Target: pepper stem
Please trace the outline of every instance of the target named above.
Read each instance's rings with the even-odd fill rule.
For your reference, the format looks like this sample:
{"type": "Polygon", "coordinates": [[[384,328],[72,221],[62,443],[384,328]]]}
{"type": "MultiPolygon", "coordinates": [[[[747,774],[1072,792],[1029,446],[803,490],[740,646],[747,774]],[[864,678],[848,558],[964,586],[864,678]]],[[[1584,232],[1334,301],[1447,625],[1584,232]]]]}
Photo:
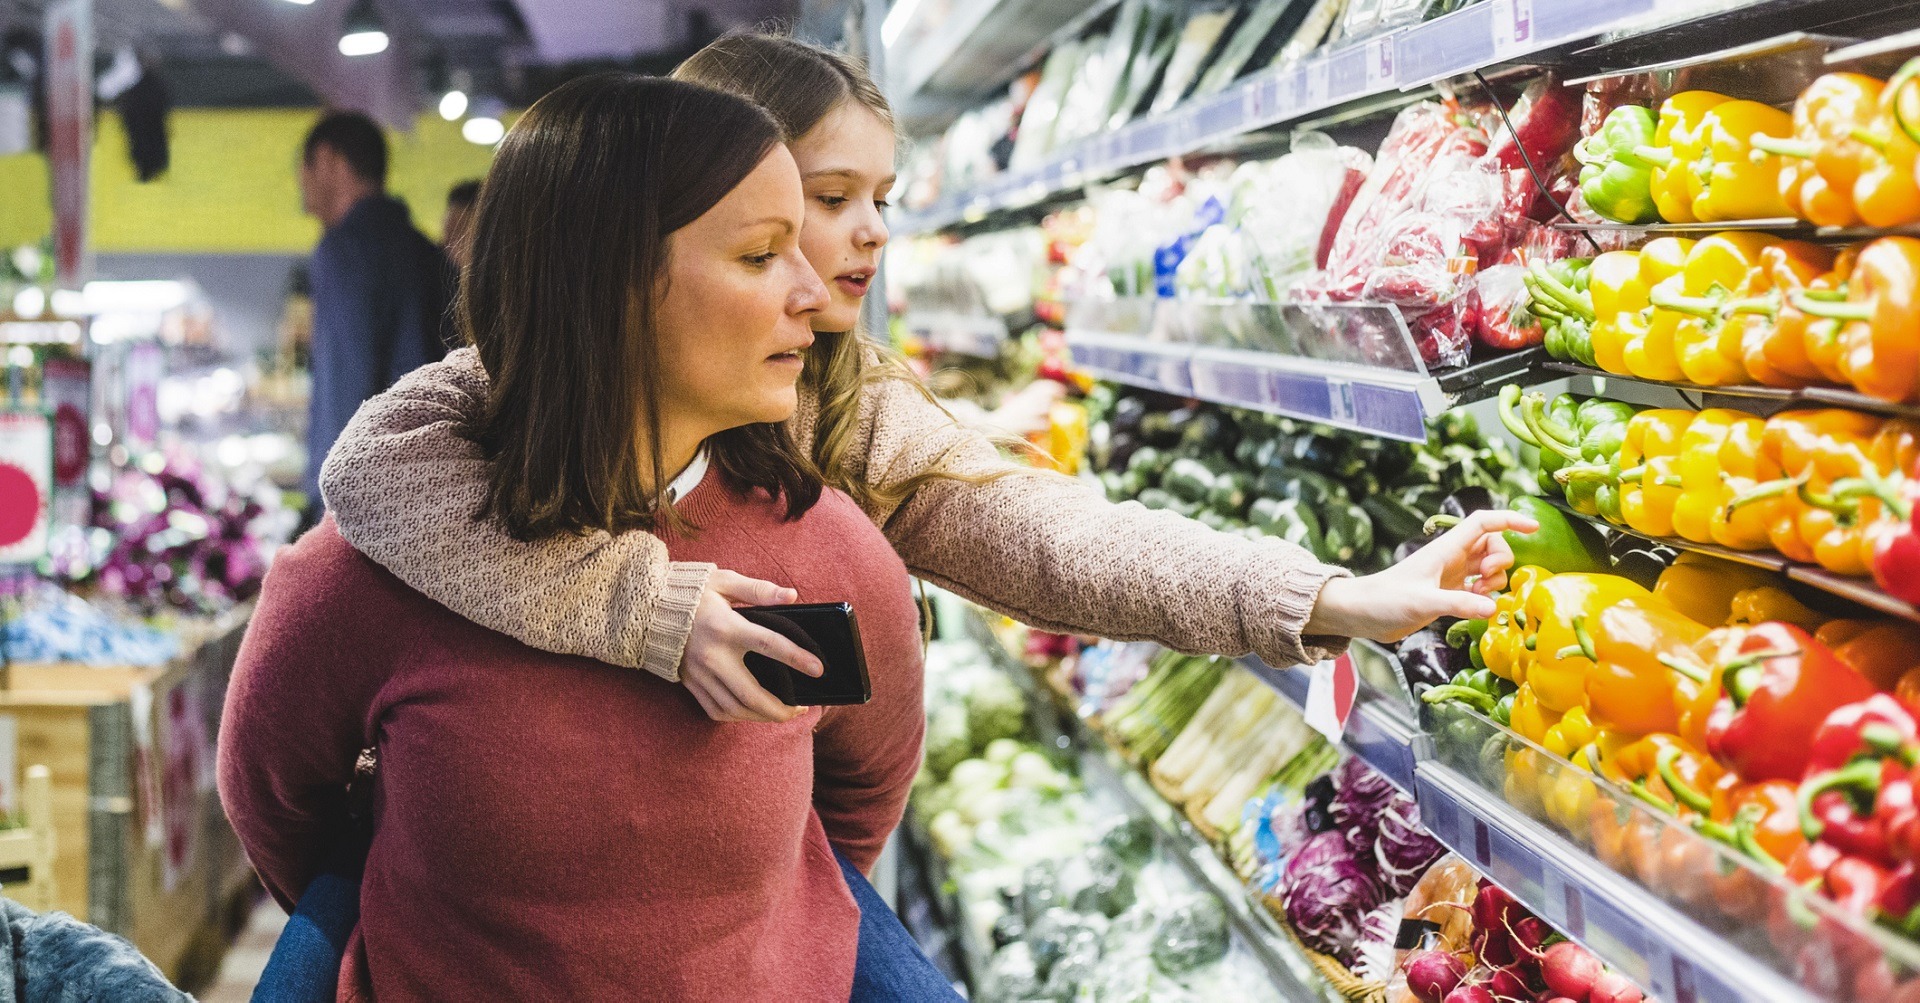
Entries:
{"type": "Polygon", "coordinates": [[[1744,706],[1761,682],[1763,663],[1774,658],[1795,657],[1803,654],[1802,649],[1790,649],[1750,653],[1733,660],[1723,667],[1723,687],[1737,708],[1744,706]]]}
{"type": "Polygon", "coordinates": [[[1833,320],[1866,321],[1872,318],[1874,310],[1872,304],[1861,302],[1830,302],[1811,299],[1803,294],[1796,294],[1791,298],[1795,307],[1802,312],[1814,317],[1833,320]]]}
{"type": "Polygon", "coordinates": [[[1695,789],[1679,777],[1674,765],[1682,753],[1679,748],[1670,746],[1661,750],[1656,759],[1656,772],[1681,804],[1703,815],[1709,814],[1712,809],[1711,798],[1695,789]]]}
{"type": "Polygon", "coordinates": [[[1723,300],[1718,297],[1688,297],[1672,291],[1664,283],[1649,290],[1649,302],[1657,308],[1703,318],[1715,317],[1719,315],[1723,300]]]}
{"type": "Polygon", "coordinates": [[[1442,513],[1432,516],[1423,524],[1422,535],[1430,535],[1450,529],[1464,521],[1459,517],[1442,513]]]}
{"type": "Polygon", "coordinates": [[[1673,804],[1661,799],[1651,791],[1644,781],[1636,780],[1627,785],[1629,792],[1633,795],[1659,811],[1663,814],[1671,816],[1676,814],[1673,804]]]}
{"type": "Polygon", "coordinates": [[[1698,683],[1707,683],[1710,677],[1709,671],[1696,666],[1689,665],[1670,655],[1663,653],[1656,655],[1656,660],[1662,665],[1674,672],[1698,683]]]}
{"type": "Polygon", "coordinates": [[[1459,702],[1468,704],[1485,715],[1491,715],[1496,704],[1492,697],[1470,687],[1448,684],[1426,690],[1420,698],[1431,705],[1446,702],[1459,702]]]}
{"type": "Polygon", "coordinates": [[[1537,447],[1541,445],[1532,430],[1528,428],[1514,411],[1514,405],[1520,401],[1522,392],[1518,384],[1509,384],[1502,388],[1499,398],[1498,414],[1502,423],[1510,433],[1525,443],[1537,447]]]}
{"type": "MultiPolygon", "coordinates": [[[[1820,795],[1829,791],[1844,790],[1853,794],[1874,794],[1879,790],[1882,765],[1877,759],[1863,759],[1812,778],[1801,785],[1797,798],[1802,833],[1809,842],[1818,842],[1826,826],[1814,813],[1813,802],[1820,795]]],[[[1861,731],[1864,738],[1866,729],[1861,731]]]]}
{"type": "Polygon", "coordinates": [[[1767,154],[1802,159],[1811,159],[1817,155],[1819,147],[1815,143],[1803,141],[1756,132],[1749,138],[1748,145],[1754,149],[1767,154]]]}
{"type": "Polygon", "coordinates": [[[1888,140],[1876,135],[1864,126],[1856,125],[1849,129],[1848,134],[1849,138],[1866,146],[1880,154],[1885,155],[1888,140]]]}
{"type": "Polygon", "coordinates": [[[1800,478],[1783,478],[1759,483],[1731,497],[1725,507],[1726,516],[1730,518],[1739,508],[1765,500],[1775,498],[1799,488],[1803,482],[1800,478]]]}
{"type": "Polygon", "coordinates": [[[1532,288],[1537,292],[1541,293],[1565,310],[1590,322],[1597,318],[1591,303],[1582,299],[1577,292],[1567,286],[1551,273],[1540,259],[1536,258],[1528,265],[1528,276],[1533,282],[1532,288]]]}
{"type": "Polygon", "coordinates": [[[1481,622],[1484,626],[1484,621],[1459,620],[1450,626],[1445,636],[1445,640],[1448,646],[1454,648],[1460,648],[1472,643],[1472,623],[1481,622]]]}
{"type": "Polygon", "coordinates": [[[1559,483],[1564,485],[1577,480],[1584,481],[1598,480],[1607,481],[1615,479],[1612,464],[1576,464],[1563,467],[1554,472],[1553,477],[1559,483]]]}
{"type": "Polygon", "coordinates": [[[1580,654],[1591,661],[1598,661],[1591,635],[1587,631],[1584,616],[1575,616],[1570,625],[1577,643],[1560,649],[1555,656],[1556,660],[1563,660],[1580,654]]]}
{"type": "Polygon", "coordinates": [[[1578,461],[1584,458],[1575,445],[1556,434],[1544,412],[1545,399],[1543,395],[1533,394],[1523,399],[1521,407],[1522,420],[1535,437],[1537,445],[1558,455],[1566,461],[1578,461]]]}
{"type": "Polygon", "coordinates": [[[1632,154],[1655,167],[1664,168],[1670,167],[1674,163],[1676,156],[1672,148],[1641,145],[1632,148],[1632,154]]]}
{"type": "Polygon", "coordinates": [[[1859,733],[1859,737],[1872,753],[1879,757],[1899,757],[1910,766],[1916,753],[1907,743],[1905,735],[1892,725],[1881,723],[1872,723],[1862,727],[1859,733]]]}

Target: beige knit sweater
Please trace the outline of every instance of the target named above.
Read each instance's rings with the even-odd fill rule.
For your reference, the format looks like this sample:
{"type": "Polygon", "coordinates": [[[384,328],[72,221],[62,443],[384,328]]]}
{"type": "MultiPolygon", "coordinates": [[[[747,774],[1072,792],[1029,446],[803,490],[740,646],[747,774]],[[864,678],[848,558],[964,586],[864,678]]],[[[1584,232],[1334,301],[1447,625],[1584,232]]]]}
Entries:
{"type": "MultiPolygon", "coordinates": [[[[530,543],[513,540],[496,522],[472,519],[484,500],[487,462],[462,431],[481,414],[488,378],[470,348],[417,371],[362,407],[325,460],[320,487],[345,539],[409,585],[466,618],[544,650],[587,656],[674,679],[711,565],[670,562],[660,541],[645,532],[567,536],[530,543]]],[[[1085,483],[1023,467],[982,485],[936,479],[895,509],[868,511],[916,576],[1043,630],[1158,642],[1183,651],[1239,655],[1251,651],[1275,666],[1318,661],[1345,641],[1300,635],[1324,582],[1346,571],[1321,564],[1296,545],[1221,534],[1173,513],[1108,502],[1085,483]]],[[[963,427],[903,379],[872,383],[862,402],[849,471],[870,485],[892,485],[938,465],[953,472],[991,471],[1010,465],[985,436],[963,427]]],[[[802,448],[810,448],[818,401],[803,388],[792,428],[802,448]]]]}

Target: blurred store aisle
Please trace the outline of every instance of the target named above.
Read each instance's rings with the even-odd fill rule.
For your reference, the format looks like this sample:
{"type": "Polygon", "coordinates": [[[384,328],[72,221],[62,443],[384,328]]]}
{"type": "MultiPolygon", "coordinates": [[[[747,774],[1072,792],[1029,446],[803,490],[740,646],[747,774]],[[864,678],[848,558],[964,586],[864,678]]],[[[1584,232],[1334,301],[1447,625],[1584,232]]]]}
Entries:
{"type": "Polygon", "coordinates": [[[200,1003],[248,1003],[275,944],[288,917],[271,898],[263,896],[227,954],[213,983],[196,995],[200,1003]]]}

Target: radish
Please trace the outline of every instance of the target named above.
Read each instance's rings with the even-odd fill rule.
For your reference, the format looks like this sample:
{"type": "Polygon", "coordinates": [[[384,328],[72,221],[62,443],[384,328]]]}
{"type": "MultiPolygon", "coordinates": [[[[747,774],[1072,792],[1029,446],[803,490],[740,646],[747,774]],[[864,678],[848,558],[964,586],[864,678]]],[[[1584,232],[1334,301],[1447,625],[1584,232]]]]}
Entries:
{"type": "Polygon", "coordinates": [[[1577,1003],[1577,1001],[1564,996],[1556,996],[1544,1002],[1547,1003],[1577,1003]]]}
{"type": "Polygon", "coordinates": [[[1498,1000],[1532,1000],[1535,995],[1529,987],[1523,974],[1513,966],[1494,969],[1485,983],[1486,989],[1498,1000]]]}
{"type": "Polygon", "coordinates": [[[1642,992],[1627,979],[1617,972],[1607,971],[1599,975],[1592,984],[1592,990],[1588,998],[1591,1003],[1642,1003],[1644,997],[1642,992]]]}
{"type": "Polygon", "coordinates": [[[1446,951],[1432,950],[1417,953],[1409,957],[1404,968],[1409,989],[1424,1003],[1439,1003],[1461,983],[1466,973],[1466,966],[1460,958],[1446,951]]]}
{"type": "Polygon", "coordinates": [[[1547,986],[1557,994],[1577,1000],[1587,999],[1593,993],[1596,981],[1604,972],[1603,964],[1591,952],[1569,941],[1563,941],[1547,949],[1541,971],[1547,986]]]}
{"type": "Polygon", "coordinates": [[[1444,998],[1443,1003],[1498,1003],[1494,996],[1485,988],[1478,985],[1462,984],[1456,988],[1444,998]]]}
{"type": "Polygon", "coordinates": [[[1483,928],[1476,931],[1472,943],[1474,951],[1479,961],[1491,967],[1502,967],[1512,964],[1516,959],[1516,954],[1511,936],[1499,928],[1483,928]]]}
{"type": "Polygon", "coordinates": [[[1473,917],[1475,925],[1481,929],[1503,931],[1511,929],[1512,925],[1528,915],[1525,909],[1514,899],[1496,885],[1489,883],[1482,887],[1473,904],[1473,917]]]}

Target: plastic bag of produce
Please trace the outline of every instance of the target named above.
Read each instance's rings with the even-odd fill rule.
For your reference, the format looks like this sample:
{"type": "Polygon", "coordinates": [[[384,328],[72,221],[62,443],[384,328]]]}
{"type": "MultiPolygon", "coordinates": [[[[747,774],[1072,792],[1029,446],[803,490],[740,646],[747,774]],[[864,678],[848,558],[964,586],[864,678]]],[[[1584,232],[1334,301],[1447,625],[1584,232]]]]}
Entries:
{"type": "Polygon", "coordinates": [[[1185,97],[1203,68],[1207,56],[1213,52],[1220,37],[1234,20],[1236,6],[1226,0],[1202,0],[1194,4],[1182,30],[1151,109],[1155,115],[1170,110],[1185,97]]]}
{"type": "Polygon", "coordinates": [[[1019,1001],[1031,999],[1044,992],[1044,982],[1035,964],[1031,950],[1025,942],[1016,941],[996,952],[989,964],[985,979],[988,999],[1019,1001]]]}
{"type": "Polygon", "coordinates": [[[1239,226],[1250,238],[1254,252],[1255,290],[1269,299],[1281,300],[1286,289],[1317,266],[1320,247],[1329,242],[1328,231],[1336,209],[1344,209],[1360,186],[1373,160],[1361,150],[1338,146],[1322,133],[1296,133],[1289,153],[1267,164],[1254,166],[1237,201],[1239,226]]]}
{"type": "Polygon", "coordinates": [[[1211,896],[1196,896],[1175,907],[1157,927],[1153,936],[1152,958],[1162,973],[1178,977],[1217,961],[1226,954],[1228,946],[1227,918],[1223,904],[1211,896]]]}

